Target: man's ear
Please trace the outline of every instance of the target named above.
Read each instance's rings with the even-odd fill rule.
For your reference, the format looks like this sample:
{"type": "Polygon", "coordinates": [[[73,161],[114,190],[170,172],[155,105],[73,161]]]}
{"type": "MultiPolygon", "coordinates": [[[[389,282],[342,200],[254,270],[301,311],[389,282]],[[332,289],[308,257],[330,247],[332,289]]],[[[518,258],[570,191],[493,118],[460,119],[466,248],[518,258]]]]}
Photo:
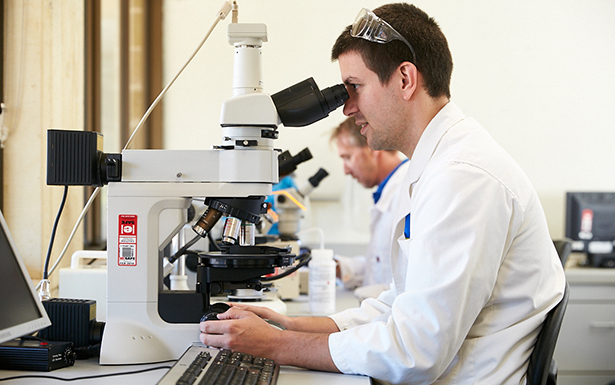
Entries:
{"type": "Polygon", "coordinates": [[[402,95],[405,100],[409,100],[412,96],[416,90],[418,86],[418,71],[415,65],[409,62],[402,62],[399,67],[398,70],[401,76],[402,84],[402,95]]]}

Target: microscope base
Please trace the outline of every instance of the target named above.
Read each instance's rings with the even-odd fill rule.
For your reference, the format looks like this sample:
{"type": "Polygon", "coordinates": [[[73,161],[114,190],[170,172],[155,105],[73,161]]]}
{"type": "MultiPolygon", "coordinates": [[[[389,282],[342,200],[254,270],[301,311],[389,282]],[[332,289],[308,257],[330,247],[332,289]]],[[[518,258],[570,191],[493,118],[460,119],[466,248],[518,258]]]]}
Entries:
{"type": "Polygon", "coordinates": [[[178,359],[190,344],[199,341],[199,331],[197,323],[187,324],[173,324],[167,323],[160,319],[156,303],[121,303],[109,304],[107,319],[103,335],[100,357],[100,365],[152,363],[178,359]]]}

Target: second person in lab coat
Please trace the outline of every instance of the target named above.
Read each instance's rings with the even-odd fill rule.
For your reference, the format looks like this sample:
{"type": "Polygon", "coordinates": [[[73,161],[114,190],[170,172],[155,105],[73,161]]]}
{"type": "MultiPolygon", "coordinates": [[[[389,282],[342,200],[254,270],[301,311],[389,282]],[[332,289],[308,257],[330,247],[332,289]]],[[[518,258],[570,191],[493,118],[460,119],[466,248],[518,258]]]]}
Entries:
{"type": "Polygon", "coordinates": [[[338,265],[337,274],[346,289],[355,290],[355,294],[360,300],[371,297],[376,297],[383,291],[388,289],[392,279],[390,256],[390,252],[392,228],[392,218],[395,198],[408,168],[408,162],[398,151],[375,151],[369,148],[366,138],[360,133],[361,127],[355,124],[354,117],[349,117],[334,129],[331,135],[331,141],[336,144],[338,154],[343,161],[344,173],[350,175],[366,188],[372,188],[377,187],[373,194],[374,204],[370,210],[370,238],[365,256],[335,256],[338,265]]]}

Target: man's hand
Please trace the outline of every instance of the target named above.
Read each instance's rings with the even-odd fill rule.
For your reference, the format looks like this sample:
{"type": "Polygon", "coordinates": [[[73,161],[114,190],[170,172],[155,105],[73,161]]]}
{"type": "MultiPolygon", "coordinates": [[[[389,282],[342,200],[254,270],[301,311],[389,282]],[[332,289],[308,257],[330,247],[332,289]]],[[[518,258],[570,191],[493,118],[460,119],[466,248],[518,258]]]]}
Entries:
{"type": "MultiPolygon", "coordinates": [[[[333,324],[334,329],[326,333],[313,333],[297,332],[289,330],[280,330],[266,322],[262,317],[266,317],[286,327],[291,326],[293,318],[281,315],[267,308],[243,305],[233,305],[229,310],[218,315],[218,320],[200,322],[200,341],[206,345],[224,348],[273,359],[277,363],[281,365],[291,365],[320,370],[333,371],[338,371],[331,358],[328,346],[328,336],[330,332],[338,330],[332,320],[325,317],[302,317],[298,319],[310,319],[324,321],[324,325],[333,324]]],[[[317,321],[317,325],[323,325],[317,321]]]]}
{"type": "Polygon", "coordinates": [[[218,321],[207,321],[199,323],[201,332],[200,339],[205,345],[209,345],[269,358],[274,358],[271,353],[273,349],[271,348],[272,341],[276,341],[279,337],[278,335],[281,331],[269,324],[253,312],[233,307],[227,311],[218,315],[218,321]]]}

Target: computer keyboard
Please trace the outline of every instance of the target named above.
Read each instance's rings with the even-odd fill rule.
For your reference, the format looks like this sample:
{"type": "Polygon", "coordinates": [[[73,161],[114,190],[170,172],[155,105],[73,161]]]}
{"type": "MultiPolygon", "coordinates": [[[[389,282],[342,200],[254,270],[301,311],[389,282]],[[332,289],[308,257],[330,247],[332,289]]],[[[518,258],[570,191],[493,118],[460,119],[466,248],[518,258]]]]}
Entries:
{"type": "Polygon", "coordinates": [[[233,352],[229,350],[212,348],[199,344],[194,344],[188,348],[182,356],[157,384],[160,385],[216,385],[220,384],[229,385],[276,385],[278,376],[279,366],[273,360],[238,352],[233,352]]]}

